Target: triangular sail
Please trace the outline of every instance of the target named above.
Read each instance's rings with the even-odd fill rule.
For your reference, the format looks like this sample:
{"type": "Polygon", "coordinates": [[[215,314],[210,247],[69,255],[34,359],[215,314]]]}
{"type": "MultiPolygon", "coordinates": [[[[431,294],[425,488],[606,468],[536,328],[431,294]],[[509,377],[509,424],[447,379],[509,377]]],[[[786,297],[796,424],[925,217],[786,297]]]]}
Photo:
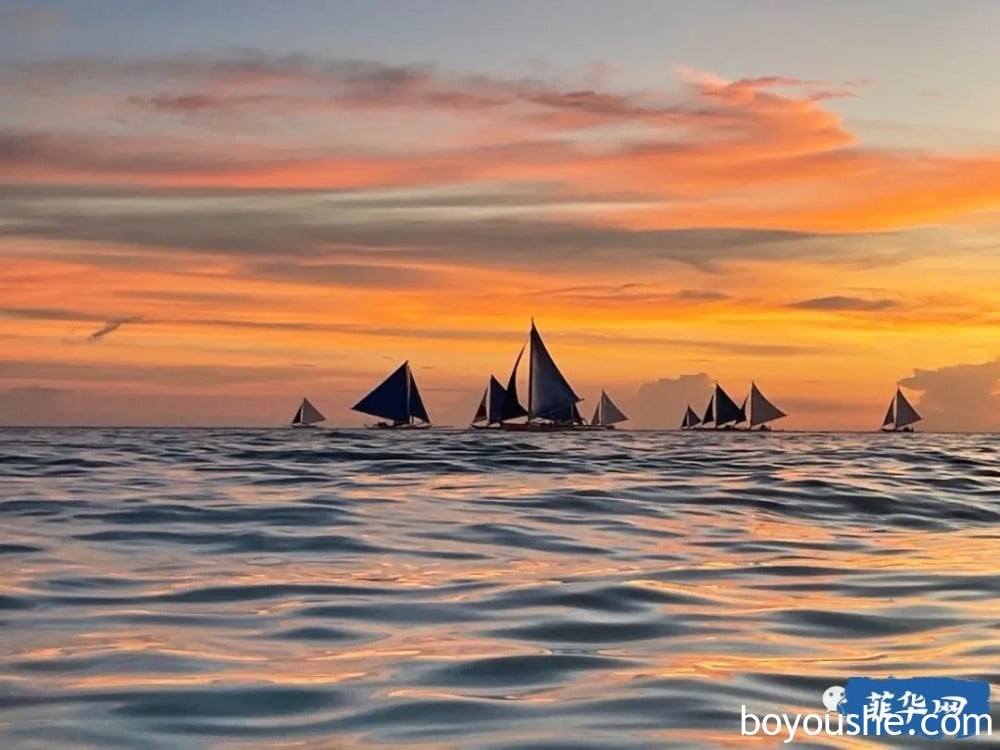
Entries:
{"type": "Polygon", "coordinates": [[[495,377],[491,376],[484,398],[484,402],[486,409],[486,419],[488,424],[493,424],[502,420],[503,408],[506,398],[506,391],[495,377]]]}
{"type": "Polygon", "coordinates": [[[497,421],[504,421],[521,417],[527,416],[528,412],[519,401],[517,391],[517,375],[518,367],[524,352],[523,346],[516,359],[505,390],[504,399],[496,420],[497,421]]]}
{"type": "Polygon", "coordinates": [[[889,405],[882,425],[884,427],[890,426],[895,424],[895,406],[896,398],[894,396],[889,405]]]}
{"type": "Polygon", "coordinates": [[[896,398],[896,403],[895,426],[901,428],[909,425],[921,420],[922,418],[911,405],[899,389],[897,389],[896,398]]]}
{"type": "Polygon", "coordinates": [[[603,390],[591,424],[607,426],[627,421],[628,417],[619,409],[607,395],[603,390]]]}
{"type": "Polygon", "coordinates": [[[302,424],[302,412],[303,408],[300,404],[292,419],[291,424],[302,424]]]}
{"type": "Polygon", "coordinates": [[[703,416],[700,422],[704,425],[714,422],[714,395],[710,399],[703,416]]]}
{"type": "Polygon", "coordinates": [[[408,363],[404,363],[351,409],[398,423],[407,422],[409,417],[408,404],[409,389],[408,363]]]}
{"type": "Polygon", "coordinates": [[[745,418],[742,413],[741,409],[721,387],[717,384],[715,388],[715,395],[714,399],[715,411],[715,423],[717,427],[732,422],[738,422],[745,418]]]}
{"type": "Polygon", "coordinates": [[[742,403],[739,408],[739,414],[735,421],[735,424],[740,424],[747,421],[747,413],[746,408],[748,399],[745,397],[742,403]]]}
{"type": "Polygon", "coordinates": [[[325,416],[305,397],[300,407],[300,411],[298,415],[302,424],[312,424],[326,420],[325,416]]]}
{"type": "Polygon", "coordinates": [[[407,421],[414,419],[418,419],[429,424],[430,420],[423,402],[415,380],[410,369],[407,364],[408,390],[408,417],[407,421]]]}
{"type": "Polygon", "coordinates": [[[405,362],[351,409],[353,410],[392,421],[396,425],[410,422],[412,416],[429,423],[428,417],[415,381],[414,381],[408,362],[405,362]]]}
{"type": "Polygon", "coordinates": [[[750,428],[787,416],[786,414],[771,403],[760,391],[753,382],[752,384],[749,398],[750,406],[750,428]]]}
{"type": "Polygon", "coordinates": [[[487,420],[488,416],[487,407],[487,401],[489,394],[489,386],[488,386],[482,397],[478,407],[472,420],[472,423],[475,423],[487,420]]]}
{"type": "Polygon", "coordinates": [[[580,419],[575,404],[582,400],[573,390],[559,370],[544,344],[533,322],[530,337],[531,344],[529,386],[529,402],[528,406],[529,418],[542,418],[562,421],[565,415],[575,413],[572,418],[580,419]]]}
{"type": "Polygon", "coordinates": [[[686,410],[682,424],[682,428],[690,428],[695,426],[701,422],[698,416],[688,404],[686,410]]]}

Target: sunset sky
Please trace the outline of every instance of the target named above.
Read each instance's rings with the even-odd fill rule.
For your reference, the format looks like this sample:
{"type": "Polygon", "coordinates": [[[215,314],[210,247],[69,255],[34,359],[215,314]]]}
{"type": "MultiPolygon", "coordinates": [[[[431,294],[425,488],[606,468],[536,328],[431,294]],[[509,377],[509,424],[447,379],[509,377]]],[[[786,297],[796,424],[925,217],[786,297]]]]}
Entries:
{"type": "Polygon", "coordinates": [[[409,359],[434,422],[466,424],[491,373],[505,380],[533,316],[553,355],[590,412],[602,387],[642,426],[676,426],[687,400],[700,412],[714,380],[740,400],[753,381],[786,412],[785,429],[876,429],[898,382],[925,417],[926,429],[1000,430],[1000,2],[477,2],[256,2],[74,2],[0,6],[0,424],[281,424],[306,394],[336,424],[361,424],[348,407],[399,363],[409,359]]]}

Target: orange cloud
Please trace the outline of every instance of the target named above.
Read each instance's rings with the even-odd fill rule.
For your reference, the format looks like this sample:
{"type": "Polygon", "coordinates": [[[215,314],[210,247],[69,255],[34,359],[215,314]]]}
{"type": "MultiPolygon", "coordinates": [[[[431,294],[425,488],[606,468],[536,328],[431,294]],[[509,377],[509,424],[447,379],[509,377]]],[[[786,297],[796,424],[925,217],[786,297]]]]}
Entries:
{"type": "Polygon", "coordinates": [[[19,69],[22,76],[90,76],[106,83],[109,112],[130,118],[129,136],[109,135],[84,126],[81,132],[10,132],[0,136],[0,163],[9,182],[142,185],[191,188],[354,189],[505,182],[548,186],[550,193],[571,196],[598,192],[627,194],[627,202],[649,204],[642,210],[607,211],[606,220],[634,227],[747,226],[827,231],[860,231],[945,221],[1000,207],[1000,154],[916,153],[865,148],[838,115],[824,106],[829,97],[852,94],[853,86],[775,76],[729,80],[681,68],[682,89],[662,92],[559,88],[541,81],[446,75],[429,68],[336,61],[265,59],[244,61],[149,61],[138,66],[138,79],[151,86],[178,85],[188,90],[141,93],[119,91],[124,75],[113,63],[91,63],[76,70],[45,64],[19,69]],[[440,125],[400,147],[389,134],[363,148],[339,145],[322,135],[360,112],[375,122],[406,110],[432,115],[440,125]],[[275,110],[299,118],[301,133],[276,125],[268,132],[266,115],[275,110]],[[253,113],[263,133],[239,132],[253,113]],[[195,118],[178,130],[169,118],[176,115],[195,118]],[[219,140],[219,125],[238,134],[219,140]]]}

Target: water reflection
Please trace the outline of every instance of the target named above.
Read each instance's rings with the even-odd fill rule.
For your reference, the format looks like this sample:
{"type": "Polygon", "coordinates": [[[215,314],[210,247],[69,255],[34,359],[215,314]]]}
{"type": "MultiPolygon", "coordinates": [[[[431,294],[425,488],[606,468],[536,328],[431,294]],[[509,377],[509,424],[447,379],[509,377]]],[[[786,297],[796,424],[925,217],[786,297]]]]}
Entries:
{"type": "MultiPolygon", "coordinates": [[[[6,465],[0,509],[0,551],[5,564],[0,606],[6,648],[0,656],[0,738],[6,744],[248,747],[285,743],[299,747],[402,745],[418,747],[683,747],[740,745],[739,712],[821,711],[821,691],[854,675],[949,675],[999,680],[994,670],[1000,609],[998,453],[972,437],[908,436],[906,446],[870,436],[691,436],[640,434],[517,437],[443,432],[413,436],[349,433],[23,431],[0,433],[6,465]]],[[[836,737],[828,747],[871,747],[871,742],[836,737]]]]}

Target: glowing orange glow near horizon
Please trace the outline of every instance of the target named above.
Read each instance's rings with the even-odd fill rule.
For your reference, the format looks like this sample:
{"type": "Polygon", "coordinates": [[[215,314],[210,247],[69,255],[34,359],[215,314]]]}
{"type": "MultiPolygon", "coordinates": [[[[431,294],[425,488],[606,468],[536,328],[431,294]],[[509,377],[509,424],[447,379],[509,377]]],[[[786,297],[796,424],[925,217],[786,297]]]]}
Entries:
{"type": "Polygon", "coordinates": [[[142,97],[121,88],[135,82],[111,64],[75,72],[97,88],[84,97],[63,91],[65,106],[89,111],[76,132],[12,137],[0,152],[6,207],[0,214],[0,337],[7,353],[0,374],[9,399],[42,399],[13,413],[86,420],[156,421],[175,412],[178,396],[199,396],[224,409],[211,419],[274,422],[306,391],[340,422],[355,423],[345,410],[374,381],[405,358],[411,361],[438,421],[461,424],[490,372],[504,380],[533,314],[563,369],[590,405],[603,386],[637,409],[644,384],[703,373],[739,394],[753,379],[789,411],[788,428],[869,428],[876,422],[893,387],[916,369],[975,380],[979,429],[1000,425],[1000,407],[988,377],[998,359],[1000,292],[1000,152],[909,151],[867,147],[830,104],[853,89],[777,77],[730,80],[682,68],[673,98],[613,91],[566,91],[547,84],[496,79],[473,82],[420,75],[395,94],[362,89],[334,72],[292,69],[212,80],[215,71],[163,68],[198,95],[142,97]],[[317,134],[348,122],[388,128],[401,110],[418,118],[397,149],[330,144],[317,134]],[[266,121],[250,126],[249,112],[278,106],[303,126],[297,140],[266,121]],[[96,117],[128,111],[129,131],[111,136],[96,117]],[[91,336],[109,321],[122,323],[106,334],[91,336]],[[96,417],[86,404],[107,404],[96,417]]]}

